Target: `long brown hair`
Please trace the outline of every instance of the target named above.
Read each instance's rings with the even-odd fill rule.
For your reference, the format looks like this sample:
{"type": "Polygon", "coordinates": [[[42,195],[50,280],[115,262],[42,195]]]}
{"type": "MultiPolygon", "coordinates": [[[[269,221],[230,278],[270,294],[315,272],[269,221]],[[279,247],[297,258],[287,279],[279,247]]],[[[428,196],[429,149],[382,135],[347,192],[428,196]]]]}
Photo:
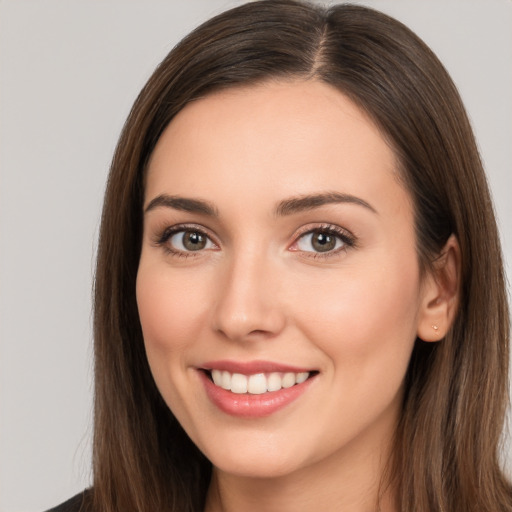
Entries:
{"type": "Polygon", "coordinates": [[[335,86],[369,114],[393,148],[401,165],[401,176],[414,201],[418,256],[423,268],[429,270],[451,233],[458,238],[462,257],[460,305],[454,324],[442,342],[427,344],[417,340],[407,375],[402,417],[396,433],[396,446],[387,481],[397,488],[399,511],[512,511],[512,492],[499,467],[499,444],[507,401],[507,380],[509,320],[499,240],[489,192],[470,124],[456,89],[442,65],[425,44],[405,26],[386,15],[361,6],[339,5],[328,8],[285,0],[262,0],[237,7],[206,22],[177,45],[158,67],[137,99],[126,123],[113,160],[105,198],[100,236],[95,289],[95,379],[94,484],[92,495],[95,510],[109,512],[202,511],[212,467],[186,435],[156,390],[146,359],[135,297],[135,284],[141,246],[144,173],[149,158],[163,130],[186,103],[220,89],[279,79],[315,79],[335,86]]]}

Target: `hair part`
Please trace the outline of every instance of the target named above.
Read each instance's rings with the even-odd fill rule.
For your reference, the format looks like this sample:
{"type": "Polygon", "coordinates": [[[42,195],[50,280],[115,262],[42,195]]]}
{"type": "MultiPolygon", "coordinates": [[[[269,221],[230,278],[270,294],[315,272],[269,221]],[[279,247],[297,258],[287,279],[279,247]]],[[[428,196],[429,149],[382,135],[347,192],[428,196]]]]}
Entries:
{"type": "Polygon", "coordinates": [[[186,435],[159,394],[147,363],[135,295],[135,285],[141,248],[145,169],[159,138],[174,116],[190,102],[222,89],[253,85],[270,80],[317,80],[332,85],[362,108],[379,128],[398,158],[398,174],[413,198],[418,256],[423,268],[430,271],[451,233],[458,238],[462,255],[460,307],[453,326],[442,342],[429,345],[417,339],[407,374],[403,413],[396,435],[396,446],[387,483],[396,488],[399,510],[490,512],[512,510],[512,494],[499,466],[498,449],[507,401],[507,386],[509,321],[500,246],[491,200],[472,130],[458,93],[443,66],[425,44],[400,22],[367,7],[340,4],[329,8],[289,0],[260,0],[232,9],[204,23],[177,45],[158,67],[138,97],[124,127],[111,165],[102,217],[96,275],[94,311],[95,369],[94,485],[92,498],[96,510],[104,512],[169,510],[182,512],[202,510],[212,467],[186,435]]]}

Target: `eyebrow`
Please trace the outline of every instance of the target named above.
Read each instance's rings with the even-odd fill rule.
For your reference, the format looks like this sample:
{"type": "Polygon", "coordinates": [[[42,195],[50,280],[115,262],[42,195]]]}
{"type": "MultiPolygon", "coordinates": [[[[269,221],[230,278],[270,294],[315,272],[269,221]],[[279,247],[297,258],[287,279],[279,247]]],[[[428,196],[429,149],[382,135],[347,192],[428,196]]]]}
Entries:
{"type": "MultiPolygon", "coordinates": [[[[279,202],[274,212],[276,216],[286,216],[317,208],[326,205],[344,203],[359,205],[377,214],[377,211],[369,203],[362,199],[353,195],[336,192],[322,193],[289,198],[279,202]]],[[[207,201],[199,199],[180,197],[182,196],[172,196],[165,194],[161,194],[153,199],[145,209],[145,213],[160,207],[164,207],[187,212],[201,214],[213,217],[219,217],[218,211],[214,205],[207,201]]]]}
{"type": "Polygon", "coordinates": [[[284,200],[279,203],[275,210],[275,214],[278,216],[285,216],[317,208],[325,205],[332,204],[347,203],[361,206],[377,214],[377,210],[364,200],[358,197],[348,194],[336,192],[327,192],[318,194],[301,196],[284,200]]]}
{"type": "Polygon", "coordinates": [[[159,207],[165,207],[187,212],[202,214],[213,217],[218,217],[218,210],[210,203],[203,200],[183,197],[179,196],[172,196],[165,194],[161,194],[152,200],[145,209],[145,213],[146,213],[159,207]]]}

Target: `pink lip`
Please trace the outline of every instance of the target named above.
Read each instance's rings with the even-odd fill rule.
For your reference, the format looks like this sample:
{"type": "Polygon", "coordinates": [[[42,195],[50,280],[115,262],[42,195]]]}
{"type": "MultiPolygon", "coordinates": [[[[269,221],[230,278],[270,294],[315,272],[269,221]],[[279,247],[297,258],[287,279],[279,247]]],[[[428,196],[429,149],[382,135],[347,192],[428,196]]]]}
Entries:
{"type": "Polygon", "coordinates": [[[309,372],[314,371],[310,368],[302,368],[273,362],[263,361],[237,362],[229,360],[220,360],[218,361],[205,362],[200,367],[207,370],[211,370],[215,369],[232,373],[239,373],[245,375],[250,375],[260,373],[282,372],[283,373],[290,372],[294,373],[309,372]]]}
{"type": "MultiPolygon", "coordinates": [[[[316,376],[314,375],[301,384],[297,384],[289,388],[284,388],[278,391],[264,393],[255,395],[251,394],[236,394],[215,385],[204,370],[199,370],[198,373],[203,384],[208,397],[213,404],[225,413],[242,418],[258,418],[268,416],[286,407],[300,397],[309,387],[316,376]]],[[[296,369],[285,365],[269,363],[255,362],[239,364],[226,361],[213,364],[205,364],[203,368],[224,370],[234,373],[248,374],[275,372],[292,372],[297,373],[309,370],[296,369]]]]}

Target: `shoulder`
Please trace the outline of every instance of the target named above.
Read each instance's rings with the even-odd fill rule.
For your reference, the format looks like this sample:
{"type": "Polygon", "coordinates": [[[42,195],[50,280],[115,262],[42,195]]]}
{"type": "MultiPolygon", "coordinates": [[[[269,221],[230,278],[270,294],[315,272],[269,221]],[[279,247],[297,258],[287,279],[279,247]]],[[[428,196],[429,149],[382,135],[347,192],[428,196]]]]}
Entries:
{"type": "Polygon", "coordinates": [[[47,512],[93,512],[89,504],[90,490],[85,490],[61,504],[57,506],[46,511],[47,512]]]}

